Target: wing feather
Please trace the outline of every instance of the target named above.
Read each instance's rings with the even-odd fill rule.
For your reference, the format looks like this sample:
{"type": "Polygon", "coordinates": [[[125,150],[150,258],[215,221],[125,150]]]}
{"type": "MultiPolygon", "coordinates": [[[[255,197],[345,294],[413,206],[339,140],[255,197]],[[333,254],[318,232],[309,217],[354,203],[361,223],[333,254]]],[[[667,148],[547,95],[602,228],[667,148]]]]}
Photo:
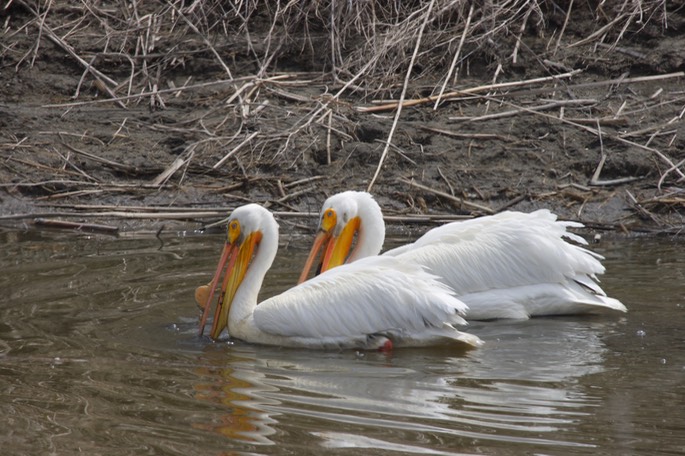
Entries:
{"type": "Polygon", "coordinates": [[[458,295],[482,291],[546,283],[561,283],[584,275],[596,280],[596,275],[604,272],[600,255],[565,240],[569,239],[580,244],[587,244],[583,238],[567,231],[567,228],[583,226],[574,222],[559,222],[551,212],[543,209],[529,214],[517,212],[504,212],[494,216],[447,224],[431,230],[413,244],[389,251],[386,255],[397,256],[404,260],[425,265],[431,272],[444,278],[454,289],[458,295]]]}
{"type": "Polygon", "coordinates": [[[442,328],[447,324],[467,324],[461,316],[466,310],[466,306],[454,296],[452,291],[421,267],[390,257],[370,257],[332,269],[258,305],[254,312],[255,324],[263,331],[284,336],[312,337],[317,338],[364,335],[393,331],[419,332],[428,328],[442,328]]]}

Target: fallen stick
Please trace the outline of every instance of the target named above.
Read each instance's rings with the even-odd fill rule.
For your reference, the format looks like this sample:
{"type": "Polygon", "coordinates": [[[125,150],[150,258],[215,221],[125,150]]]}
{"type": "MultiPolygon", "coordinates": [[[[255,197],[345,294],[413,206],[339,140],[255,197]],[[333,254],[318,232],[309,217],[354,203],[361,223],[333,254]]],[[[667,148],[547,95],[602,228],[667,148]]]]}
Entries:
{"type": "Polygon", "coordinates": [[[260,133],[260,130],[254,132],[243,140],[242,142],[235,147],[229,152],[212,167],[212,169],[217,169],[223,164],[233,155],[252,139],[260,133]]]}
{"type": "Polygon", "coordinates": [[[73,152],[77,154],[91,159],[92,160],[102,164],[107,165],[112,168],[129,173],[137,173],[138,171],[135,167],[127,165],[112,161],[84,151],[78,149],[63,141],[62,140],[62,144],[68,149],[73,152]]]}
{"type": "MultiPolygon", "coordinates": [[[[79,190],[69,191],[58,193],[53,193],[49,195],[38,197],[36,197],[36,201],[52,200],[56,199],[72,197],[79,197],[85,195],[90,195],[99,194],[105,192],[105,190],[97,189],[90,189],[88,190],[79,190]]],[[[124,190],[118,190],[121,191],[126,191],[124,190]]]]}
{"type": "Polygon", "coordinates": [[[601,36],[609,30],[616,24],[627,16],[627,13],[623,13],[618,16],[608,23],[590,35],[574,43],[570,44],[566,47],[571,48],[592,42],[595,38],[601,36]]]}
{"type": "Polygon", "coordinates": [[[560,100],[524,109],[520,108],[516,108],[512,110],[475,117],[447,117],[451,120],[460,120],[472,122],[477,121],[490,120],[510,117],[531,111],[539,111],[560,108],[558,107],[575,106],[592,105],[598,102],[596,99],[579,99],[575,100],[560,100]]]}
{"type": "MultiPolygon", "coordinates": [[[[170,93],[179,93],[185,90],[190,90],[210,87],[218,85],[233,85],[238,82],[252,80],[255,76],[240,77],[210,81],[191,85],[185,85],[181,87],[173,87],[166,89],[160,89],[156,92],[158,95],[170,93]]],[[[109,99],[98,99],[85,101],[53,104],[42,105],[43,108],[61,108],[72,107],[96,104],[134,100],[147,97],[150,93],[140,93],[136,94],[132,94],[109,99]]],[[[283,78],[289,77],[289,75],[285,75],[275,76],[271,78],[260,80],[260,83],[271,82],[283,78]]]]}
{"type": "MultiPolygon", "coordinates": [[[[437,109],[443,96],[445,90],[448,83],[451,78],[457,63],[470,26],[471,21],[474,10],[474,3],[471,3],[464,29],[462,34],[456,51],[447,74],[435,101],[435,104],[433,108],[435,110],[437,109]]],[[[456,82],[456,76],[455,79],[456,82]]]]}
{"type": "Polygon", "coordinates": [[[509,142],[510,138],[501,135],[488,133],[467,133],[453,132],[453,131],[424,126],[420,126],[421,129],[431,132],[457,138],[472,139],[497,139],[509,142]]]}
{"type": "Polygon", "coordinates": [[[440,214],[427,214],[425,215],[410,215],[400,216],[384,215],[383,218],[385,222],[401,223],[414,223],[418,224],[435,223],[441,223],[464,220],[471,219],[474,217],[470,215],[440,214]]]}
{"type": "Polygon", "coordinates": [[[409,85],[410,79],[422,40],[424,30],[426,25],[429,21],[431,12],[436,0],[431,0],[424,18],[420,27],[411,59],[408,66],[398,104],[393,123],[390,130],[385,146],[375,172],[367,188],[367,192],[370,192],[382,168],[385,159],[389,151],[393,136],[398,124],[407,90],[409,85]]]}
{"type": "MultiPolygon", "coordinates": [[[[470,88],[443,94],[443,102],[450,98],[463,98],[470,96],[482,98],[479,93],[505,88],[526,86],[553,80],[568,78],[581,72],[581,70],[575,70],[562,74],[553,76],[522,81],[492,84],[470,88]]],[[[653,82],[658,80],[675,79],[685,77],[685,71],[681,71],[662,75],[655,75],[630,78],[626,77],[607,80],[569,85],[564,86],[569,90],[599,87],[610,85],[622,85],[630,83],[653,82]]],[[[513,97],[533,95],[553,91],[559,91],[559,86],[544,88],[531,88],[527,90],[514,91],[498,94],[499,97],[513,97]]],[[[365,107],[357,107],[356,110],[360,112],[378,112],[391,110],[397,108],[397,101],[387,101],[380,105],[365,107]]],[[[417,105],[435,101],[437,95],[419,99],[407,100],[403,103],[404,107],[417,105]]]]}
{"type": "Polygon", "coordinates": [[[186,153],[184,157],[178,157],[160,174],[153,180],[152,185],[155,186],[161,186],[165,184],[177,171],[185,165],[190,162],[194,156],[194,150],[186,153]]]}
{"type": "Polygon", "coordinates": [[[110,225],[96,224],[92,223],[72,222],[61,220],[37,218],[32,222],[36,225],[53,228],[70,229],[79,231],[98,232],[102,232],[112,234],[116,234],[120,228],[110,225]]]}
{"type": "Polygon", "coordinates": [[[286,184],[284,184],[284,188],[288,189],[302,184],[322,179],[327,178],[327,176],[321,175],[317,176],[314,176],[297,180],[286,184]]]}
{"type": "MultiPolygon", "coordinates": [[[[0,215],[0,222],[4,221],[28,219],[40,219],[46,217],[60,217],[99,218],[103,219],[110,218],[155,219],[198,218],[196,219],[223,217],[222,222],[235,207],[226,207],[214,208],[203,211],[192,211],[192,208],[177,208],[182,211],[172,212],[134,212],[138,210],[150,209],[150,206],[117,206],[75,205],[79,207],[90,209],[91,212],[69,212],[64,211],[42,212],[0,215]],[[112,206],[125,210],[121,211],[111,211],[112,206]],[[100,212],[92,212],[98,208],[108,209],[100,212]]],[[[473,218],[469,215],[443,214],[428,214],[418,215],[409,214],[405,215],[384,215],[384,220],[389,223],[416,223],[416,224],[463,220],[473,218]]],[[[320,213],[314,212],[272,211],[277,218],[318,218],[320,213]]],[[[71,207],[68,205],[44,205],[42,206],[71,207]]]]}
{"type": "Polygon", "coordinates": [[[415,187],[421,190],[427,191],[441,197],[449,200],[458,204],[462,205],[486,212],[488,214],[493,214],[496,212],[490,208],[476,203],[472,203],[463,199],[449,194],[417,183],[413,180],[409,180],[404,178],[398,178],[399,181],[410,185],[415,187]]]}
{"type": "Polygon", "coordinates": [[[570,0],[565,16],[564,22],[557,38],[552,54],[553,57],[557,52],[560,45],[561,40],[567,27],[574,1],[570,0]]]}
{"type": "Polygon", "coordinates": [[[684,165],[685,163],[685,159],[684,159],[679,162],[675,164],[674,164],[668,169],[664,172],[662,174],[657,184],[657,188],[660,192],[661,191],[661,187],[667,175],[671,173],[673,171],[678,170],[679,167],[684,165]]]}
{"type": "Polygon", "coordinates": [[[529,197],[528,196],[527,194],[522,194],[509,201],[500,207],[496,210],[496,213],[502,212],[513,206],[529,197]]]}
{"type": "Polygon", "coordinates": [[[0,216],[0,221],[11,220],[17,220],[29,218],[44,217],[54,217],[107,218],[138,219],[196,219],[223,216],[225,213],[207,211],[164,213],[158,213],[115,211],[105,211],[101,212],[51,212],[35,213],[13,214],[0,216]]]}
{"type": "MultiPolygon", "coordinates": [[[[444,99],[449,98],[475,94],[499,89],[517,87],[553,81],[571,77],[580,73],[583,70],[575,70],[563,74],[521,81],[517,81],[491,84],[469,88],[463,90],[453,91],[445,94],[432,96],[418,99],[408,100],[402,102],[402,107],[408,107],[426,103],[430,103],[440,98],[444,99]]],[[[399,102],[392,102],[378,106],[358,107],[357,110],[361,112],[378,112],[396,109],[399,105],[399,102]]]]}
{"type": "Polygon", "coordinates": [[[632,57],[644,60],[647,59],[647,55],[641,52],[632,49],[605,44],[600,42],[596,44],[602,48],[607,50],[619,52],[632,57]]]}
{"type": "Polygon", "coordinates": [[[142,212],[163,212],[167,213],[172,212],[185,212],[202,210],[203,211],[212,212],[223,211],[228,212],[234,209],[234,207],[207,207],[200,209],[196,207],[180,206],[173,207],[143,206],[102,205],[88,204],[51,204],[38,204],[37,207],[48,207],[66,209],[96,211],[113,211],[117,210],[121,211],[142,212]]]}
{"type": "Polygon", "coordinates": [[[595,125],[599,124],[605,126],[619,126],[624,125],[628,123],[628,117],[613,117],[591,118],[580,118],[564,117],[567,121],[572,122],[579,124],[590,125],[595,125]]]}

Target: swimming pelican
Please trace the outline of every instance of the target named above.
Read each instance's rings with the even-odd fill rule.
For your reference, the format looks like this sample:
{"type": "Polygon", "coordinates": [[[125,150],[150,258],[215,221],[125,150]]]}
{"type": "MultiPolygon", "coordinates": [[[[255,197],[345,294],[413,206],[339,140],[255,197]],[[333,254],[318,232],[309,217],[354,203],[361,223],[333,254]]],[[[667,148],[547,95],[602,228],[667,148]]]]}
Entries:
{"type": "MultiPolygon", "coordinates": [[[[394,257],[406,263],[423,265],[449,285],[469,308],[466,318],[470,320],[483,320],[501,318],[527,319],[532,316],[559,315],[590,313],[611,309],[626,312],[626,307],[619,301],[607,296],[597,283],[597,275],[605,271],[600,261],[603,257],[582,247],[564,241],[568,239],[582,245],[588,244],[583,238],[566,230],[571,227],[583,227],[579,223],[557,221],[556,215],[543,209],[529,214],[509,211],[465,221],[449,223],[430,230],[415,242],[386,252],[382,256],[394,257]]],[[[380,207],[369,193],[350,191],[331,196],[324,204],[320,216],[319,230],[299,282],[305,281],[319,250],[323,250],[320,268],[324,271],[344,263],[379,254],[385,237],[385,229],[380,207]],[[356,235],[356,245],[351,248],[356,235]]]]}
{"type": "Polygon", "coordinates": [[[207,286],[199,287],[195,295],[205,309],[199,330],[202,334],[212,299],[224,266],[228,264],[210,336],[216,340],[226,327],[230,336],[251,343],[310,348],[355,348],[370,349],[409,346],[422,346],[457,342],[473,347],[483,343],[477,336],[456,330],[453,325],[466,324],[461,315],[465,310],[464,304],[453,296],[452,291],[419,266],[407,264],[391,257],[376,257],[339,267],[257,305],[257,296],[266,273],[272,264],[278,248],[278,225],[270,212],[259,205],[250,204],[235,209],[228,220],[227,240],[212,282],[207,286]]]}

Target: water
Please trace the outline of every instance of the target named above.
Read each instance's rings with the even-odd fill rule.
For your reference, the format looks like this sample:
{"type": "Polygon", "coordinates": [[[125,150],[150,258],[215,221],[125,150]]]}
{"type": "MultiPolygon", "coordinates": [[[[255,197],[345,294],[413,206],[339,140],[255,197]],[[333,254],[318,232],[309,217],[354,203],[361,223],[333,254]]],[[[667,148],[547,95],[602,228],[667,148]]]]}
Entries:
{"type": "MultiPolygon", "coordinates": [[[[470,330],[487,342],[481,349],[459,354],[446,349],[395,350],[392,354],[312,351],[209,342],[196,338],[197,313],[192,296],[196,285],[208,282],[217,262],[223,235],[167,237],[163,248],[155,237],[117,238],[45,232],[0,232],[0,412],[4,416],[0,434],[2,455],[47,454],[380,454],[682,454],[685,450],[685,258],[681,239],[604,241],[593,248],[607,256],[603,288],[629,306],[629,314],[598,317],[570,317],[473,324],[470,330]]],[[[296,280],[307,251],[281,247],[281,255],[267,279],[264,296],[277,293],[296,280]]],[[[290,244],[308,247],[309,239],[290,239],[290,244]]]]}

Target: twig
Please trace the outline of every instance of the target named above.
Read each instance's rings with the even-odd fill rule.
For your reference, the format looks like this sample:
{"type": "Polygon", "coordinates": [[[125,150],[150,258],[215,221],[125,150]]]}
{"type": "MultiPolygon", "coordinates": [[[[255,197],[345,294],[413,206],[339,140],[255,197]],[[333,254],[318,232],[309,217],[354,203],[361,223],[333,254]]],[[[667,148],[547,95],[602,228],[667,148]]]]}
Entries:
{"type": "Polygon", "coordinates": [[[222,165],[232,156],[246,144],[256,136],[259,134],[259,131],[255,131],[247,137],[239,144],[229,152],[211,168],[216,169],[222,165]]]}
{"type": "Polygon", "coordinates": [[[633,57],[644,60],[648,57],[643,53],[633,50],[621,47],[614,46],[603,43],[597,43],[599,47],[610,50],[619,52],[627,55],[633,57]]]}
{"type": "Polygon", "coordinates": [[[657,185],[658,190],[661,191],[661,187],[667,175],[676,170],[681,166],[685,165],[685,159],[684,159],[679,162],[675,164],[668,169],[661,175],[657,185]]]}
{"type": "Polygon", "coordinates": [[[208,47],[224,70],[229,78],[233,78],[232,73],[228,66],[224,62],[221,56],[214,47],[209,41],[186,16],[174,3],[168,3],[175,11],[184,21],[193,32],[197,34],[206,46],[208,47]]]}
{"type": "Polygon", "coordinates": [[[428,187],[417,183],[413,180],[409,180],[404,178],[397,179],[401,182],[408,184],[421,190],[427,191],[436,195],[444,198],[461,205],[475,209],[483,211],[488,214],[494,214],[494,211],[490,208],[485,206],[470,202],[458,197],[428,187]]]}
{"type": "Polygon", "coordinates": [[[425,27],[431,18],[431,14],[435,1],[436,0],[431,0],[418,34],[416,43],[412,57],[408,66],[400,98],[398,102],[394,120],[385,146],[375,172],[366,190],[370,192],[379,174],[390,147],[395,130],[397,126],[408,87],[411,74],[413,70],[425,27]]]}
{"type": "MultiPolygon", "coordinates": [[[[65,209],[84,210],[89,212],[53,212],[18,214],[0,216],[0,220],[10,220],[50,216],[69,217],[100,217],[114,213],[119,214],[141,213],[146,215],[150,218],[172,218],[167,215],[182,214],[197,214],[197,218],[205,218],[223,216],[234,210],[236,206],[225,206],[209,207],[202,209],[186,206],[170,207],[142,206],[95,205],[81,204],[40,204],[39,206],[65,209]],[[164,216],[158,217],[159,214],[167,214],[164,216]]],[[[471,216],[450,214],[426,214],[420,215],[408,214],[404,216],[390,215],[385,214],[384,219],[389,222],[406,222],[419,223],[437,220],[461,220],[471,218],[471,216]]],[[[319,212],[285,211],[271,211],[275,216],[281,218],[319,218],[319,212]]],[[[311,187],[306,190],[310,191],[315,187],[311,187]]]]}
{"type": "MultiPolygon", "coordinates": [[[[242,77],[216,80],[190,85],[185,85],[181,87],[173,87],[166,89],[157,90],[157,94],[179,93],[185,90],[189,90],[205,88],[220,85],[232,85],[239,81],[250,80],[255,76],[242,77]]],[[[61,108],[72,107],[96,104],[109,103],[113,101],[123,101],[143,98],[147,97],[148,93],[141,93],[115,97],[108,99],[98,99],[76,102],[42,105],[43,108],[61,108]]],[[[271,78],[261,81],[264,82],[277,79],[290,77],[290,75],[283,75],[271,78]]]]}
{"type": "Polygon", "coordinates": [[[671,134],[677,130],[662,131],[669,123],[664,124],[656,125],[647,127],[642,129],[624,133],[620,134],[620,137],[624,138],[635,137],[644,135],[648,133],[655,132],[652,134],[661,135],[666,135],[671,134]]]}
{"type": "Polygon", "coordinates": [[[537,2],[529,2],[529,6],[520,25],[519,29],[519,33],[516,39],[516,43],[513,50],[512,55],[512,63],[515,64],[517,63],[517,57],[519,48],[520,48],[522,36],[531,13],[532,13],[533,9],[537,4],[537,2]]]}
{"type": "Polygon", "coordinates": [[[62,140],[62,144],[71,151],[75,153],[91,159],[99,163],[107,165],[115,169],[126,172],[133,173],[137,172],[136,168],[131,166],[122,164],[114,161],[97,156],[88,152],[83,151],[72,146],[62,140]]]}
{"type": "MultiPolygon", "coordinates": [[[[87,190],[83,190],[69,191],[58,193],[51,194],[46,196],[36,197],[36,201],[51,200],[76,196],[92,195],[105,193],[106,189],[89,189],[87,190]]],[[[123,191],[122,189],[118,191],[123,191]]]]}
{"type": "MultiPolygon", "coordinates": [[[[450,92],[441,96],[442,98],[463,97],[467,95],[472,95],[484,92],[489,92],[494,90],[519,87],[543,83],[572,77],[582,72],[582,70],[574,70],[567,73],[521,81],[517,81],[484,85],[450,92]]],[[[378,106],[361,107],[355,108],[361,112],[379,112],[397,109],[400,103],[394,101],[378,106]]],[[[402,99],[401,106],[406,107],[432,102],[436,100],[438,95],[423,98],[404,101],[402,99]]]]}
{"type": "Polygon", "coordinates": [[[163,184],[167,182],[169,178],[188,162],[192,156],[192,152],[187,152],[184,157],[178,157],[160,174],[152,181],[152,186],[158,186],[163,184]]]}
{"type": "Polygon", "coordinates": [[[100,212],[77,212],[73,213],[69,212],[56,212],[32,213],[1,215],[0,220],[14,220],[49,216],[58,217],[105,218],[142,219],[194,219],[224,216],[225,212],[200,211],[178,212],[163,213],[155,212],[138,212],[116,211],[104,211],[100,212]]]}
{"type": "Polygon", "coordinates": [[[0,188],[25,188],[38,187],[52,185],[57,185],[66,186],[71,185],[94,186],[101,186],[101,184],[97,182],[89,182],[69,180],[46,180],[48,181],[30,182],[20,182],[4,183],[0,183],[0,188]]]}
{"type": "Polygon", "coordinates": [[[440,167],[438,165],[437,169],[439,174],[443,180],[444,180],[448,187],[452,196],[454,196],[455,192],[453,187],[449,181],[443,173],[440,167]]]}
{"type": "Polygon", "coordinates": [[[574,0],[570,0],[569,3],[564,22],[556,42],[554,49],[552,53],[553,57],[557,53],[561,40],[562,37],[566,29],[571,13],[572,8],[573,6],[574,0]]]}
{"type": "Polygon", "coordinates": [[[310,193],[316,189],[316,186],[311,186],[288,194],[274,201],[274,202],[279,203],[283,203],[291,199],[301,195],[304,194],[310,193]]]}
{"type": "Polygon", "coordinates": [[[628,123],[628,118],[624,117],[619,118],[613,117],[604,117],[600,118],[596,117],[584,118],[572,117],[564,116],[564,119],[570,122],[585,125],[594,125],[598,124],[605,126],[619,126],[624,125],[628,123]]]}
{"type": "Polygon", "coordinates": [[[331,141],[332,119],[332,110],[330,110],[328,114],[328,125],[326,136],[326,143],[327,161],[327,165],[331,165],[331,141]]]}
{"type": "Polygon", "coordinates": [[[472,139],[497,139],[505,141],[511,140],[508,137],[496,134],[488,133],[464,133],[447,130],[425,126],[420,126],[421,129],[431,132],[441,134],[448,136],[459,138],[472,139]]]}
{"type": "Polygon", "coordinates": [[[285,197],[287,194],[284,187],[281,179],[278,179],[277,182],[277,187],[281,196],[281,197],[285,197]]]}
{"type": "Polygon", "coordinates": [[[386,141],[380,139],[376,139],[373,141],[381,144],[388,145],[399,155],[406,160],[412,164],[416,166],[417,165],[416,161],[410,158],[407,154],[403,152],[401,148],[391,143],[387,143],[386,141]]]}
{"type": "Polygon", "coordinates": [[[442,85],[439,93],[436,98],[434,108],[432,109],[436,110],[439,105],[445,90],[446,86],[451,78],[459,58],[471,22],[474,9],[474,4],[473,1],[470,5],[469,11],[462,35],[459,44],[452,61],[448,72],[442,85]]]}
{"type": "Polygon", "coordinates": [[[576,100],[560,100],[524,109],[520,108],[512,110],[496,113],[474,117],[449,117],[450,120],[465,120],[471,122],[504,118],[518,115],[526,112],[546,110],[569,106],[580,106],[597,104],[597,99],[578,99],[576,100]]]}
{"type": "Polygon", "coordinates": [[[589,183],[591,185],[597,185],[602,170],[607,157],[604,150],[603,137],[600,125],[597,122],[597,134],[599,138],[600,144],[600,150],[601,156],[600,161],[589,183]]]}
{"type": "MultiPolygon", "coordinates": [[[[568,91],[573,91],[580,89],[593,88],[607,86],[615,86],[646,82],[653,82],[659,80],[677,79],[685,77],[685,72],[681,71],[662,75],[655,75],[630,78],[623,76],[618,78],[600,81],[575,84],[571,84],[565,86],[568,91]]],[[[508,96],[509,97],[528,96],[551,91],[558,91],[560,88],[556,87],[531,89],[523,91],[513,91],[503,94],[499,94],[500,97],[508,96]]]]}
{"type": "Polygon", "coordinates": [[[61,220],[39,218],[35,218],[33,222],[35,225],[56,228],[71,229],[79,231],[98,232],[104,232],[110,234],[115,234],[118,232],[119,228],[115,226],[99,224],[89,223],[70,222],[61,220]]]}
{"type": "Polygon", "coordinates": [[[625,13],[618,16],[613,20],[587,37],[569,45],[568,44],[568,48],[572,48],[578,46],[591,42],[597,37],[600,36],[610,29],[617,23],[625,18],[626,14],[625,13]]]}
{"type": "Polygon", "coordinates": [[[502,212],[504,211],[527,198],[529,196],[526,194],[522,194],[504,204],[504,205],[498,208],[495,212],[497,213],[502,212]]]}
{"type": "Polygon", "coordinates": [[[162,232],[165,228],[165,225],[162,225],[157,231],[155,234],[155,236],[160,242],[160,247],[157,249],[161,251],[165,244],[163,239],[161,236],[162,232]]]}
{"type": "MultiPolygon", "coordinates": [[[[31,69],[34,65],[40,48],[40,43],[44,25],[45,27],[45,21],[52,5],[52,1],[48,1],[43,14],[38,16],[39,21],[38,30],[38,34],[30,65],[31,69]]],[[[6,9],[10,5],[8,4],[3,8],[6,9]]],[[[38,14],[37,10],[34,14],[38,14]]]]}
{"type": "Polygon", "coordinates": [[[285,188],[288,189],[302,184],[307,183],[314,181],[328,178],[329,177],[322,175],[318,175],[320,176],[314,176],[307,178],[300,179],[284,185],[285,188]]]}
{"type": "MultiPolygon", "coordinates": [[[[60,204],[48,203],[37,205],[40,207],[46,207],[77,210],[96,211],[112,211],[116,210],[130,212],[148,212],[152,213],[157,212],[166,213],[196,211],[200,210],[197,207],[185,206],[176,206],[172,207],[164,206],[139,206],[121,205],[99,204],[60,204]]],[[[209,212],[229,212],[235,207],[227,206],[217,206],[215,207],[206,207],[201,210],[209,212]]]]}
{"type": "MultiPolygon", "coordinates": [[[[603,135],[599,123],[597,123],[597,130],[600,143],[600,150],[601,156],[600,161],[588,184],[591,186],[611,186],[631,182],[642,179],[642,177],[629,177],[607,180],[600,180],[599,178],[602,170],[607,158],[607,154],[605,152],[603,140],[603,135]]],[[[580,209],[578,215],[580,217],[580,209]]]]}
{"type": "Polygon", "coordinates": [[[651,220],[658,225],[662,225],[661,224],[654,214],[653,214],[642,206],[629,190],[625,190],[628,196],[631,201],[633,206],[643,218],[647,218],[651,220]]]}

